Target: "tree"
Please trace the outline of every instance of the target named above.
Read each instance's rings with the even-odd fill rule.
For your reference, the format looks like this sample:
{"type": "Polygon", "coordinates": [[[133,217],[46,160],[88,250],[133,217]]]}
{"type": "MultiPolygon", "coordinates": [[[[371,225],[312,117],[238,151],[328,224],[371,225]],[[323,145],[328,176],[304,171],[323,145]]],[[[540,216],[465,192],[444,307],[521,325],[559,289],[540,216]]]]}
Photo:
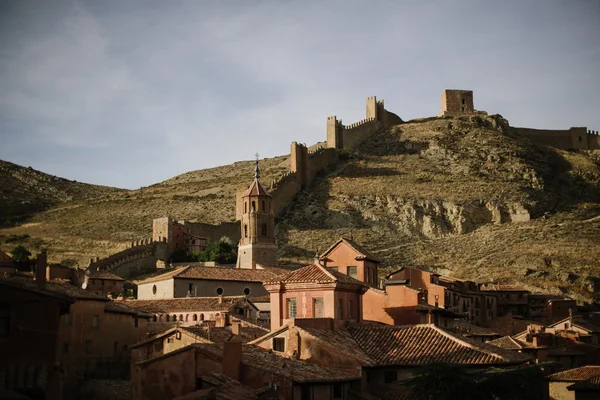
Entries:
{"type": "Polygon", "coordinates": [[[32,255],[24,246],[20,245],[18,246],[17,246],[11,251],[12,257],[15,262],[21,263],[25,263],[29,261],[29,257],[32,255]]]}
{"type": "Polygon", "coordinates": [[[232,245],[230,239],[226,237],[222,237],[219,241],[209,243],[205,250],[195,254],[196,259],[203,262],[212,261],[222,264],[232,264],[236,262],[237,258],[237,251],[232,245]]]}
{"type": "Polygon", "coordinates": [[[544,391],[547,387],[547,382],[540,368],[536,365],[514,369],[503,369],[493,368],[485,370],[473,370],[465,367],[438,364],[423,367],[402,384],[410,389],[411,399],[420,400],[428,400],[432,399],[441,400],[459,399],[468,400],[500,400],[539,399],[544,398],[544,391]]]}

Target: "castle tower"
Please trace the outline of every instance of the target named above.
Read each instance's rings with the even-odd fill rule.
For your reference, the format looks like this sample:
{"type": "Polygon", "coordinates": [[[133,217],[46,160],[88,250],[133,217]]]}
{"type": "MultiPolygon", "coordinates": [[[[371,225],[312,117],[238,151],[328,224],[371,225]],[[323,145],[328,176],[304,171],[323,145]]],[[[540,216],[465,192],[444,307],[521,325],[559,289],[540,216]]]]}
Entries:
{"type": "Polygon", "coordinates": [[[441,111],[440,116],[457,116],[470,114],[475,112],[473,98],[473,91],[467,90],[450,90],[446,89],[441,96],[441,111]]]}
{"type": "Polygon", "coordinates": [[[256,163],[254,180],[248,189],[242,194],[241,237],[238,249],[238,257],[237,268],[255,269],[257,264],[271,266],[277,264],[277,246],[275,241],[274,222],[274,215],[272,205],[272,197],[262,185],[259,181],[259,167],[257,158],[256,163]]]}

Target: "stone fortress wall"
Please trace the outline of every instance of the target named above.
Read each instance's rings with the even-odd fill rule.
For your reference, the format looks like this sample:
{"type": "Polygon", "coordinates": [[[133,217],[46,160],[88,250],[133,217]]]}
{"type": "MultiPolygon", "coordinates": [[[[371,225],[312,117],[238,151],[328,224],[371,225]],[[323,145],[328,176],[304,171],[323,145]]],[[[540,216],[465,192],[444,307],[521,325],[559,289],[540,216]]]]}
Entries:
{"type": "Polygon", "coordinates": [[[527,128],[517,127],[511,127],[512,131],[528,138],[535,143],[549,146],[564,150],[576,149],[577,150],[596,150],[600,149],[600,136],[598,131],[587,130],[587,127],[572,127],[566,130],[547,130],[527,128]]]}
{"type": "Polygon", "coordinates": [[[156,267],[157,260],[161,260],[165,258],[167,247],[166,240],[162,242],[153,241],[152,239],[145,239],[131,242],[131,247],[102,259],[99,258],[91,259],[88,268],[91,271],[101,270],[102,271],[108,271],[114,274],[122,277],[135,275],[154,270],[156,267]]]}
{"type": "MultiPolygon", "coordinates": [[[[402,119],[395,114],[384,109],[384,100],[378,101],[375,96],[366,98],[366,119],[345,126],[336,116],[327,117],[326,124],[326,145],[310,151],[307,146],[296,142],[292,142],[290,154],[290,170],[275,181],[271,182],[269,190],[273,198],[273,209],[276,216],[282,212],[298,193],[308,187],[319,173],[332,165],[337,163],[339,159],[339,151],[345,149],[354,149],[378,131],[384,128],[402,123],[402,119]]],[[[236,219],[240,219],[242,211],[241,194],[241,190],[236,197],[236,219]]]]}

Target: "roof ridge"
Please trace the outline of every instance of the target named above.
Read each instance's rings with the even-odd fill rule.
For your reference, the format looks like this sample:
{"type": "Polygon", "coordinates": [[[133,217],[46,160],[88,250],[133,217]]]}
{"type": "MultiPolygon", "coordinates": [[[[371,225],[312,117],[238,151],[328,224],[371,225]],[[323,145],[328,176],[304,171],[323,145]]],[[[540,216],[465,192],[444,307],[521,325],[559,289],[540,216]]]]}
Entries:
{"type": "Polygon", "coordinates": [[[328,276],[336,281],[336,282],[340,280],[339,279],[325,267],[320,264],[314,264],[314,263],[311,265],[315,265],[318,267],[328,276]]]}
{"type": "MultiPolygon", "coordinates": [[[[443,335],[454,341],[459,344],[464,344],[473,350],[482,352],[500,359],[504,361],[508,361],[505,356],[492,351],[483,347],[479,347],[479,344],[476,346],[467,339],[465,338],[461,338],[434,325],[426,325],[436,330],[443,335]]],[[[421,326],[424,324],[420,324],[421,326]]]]}

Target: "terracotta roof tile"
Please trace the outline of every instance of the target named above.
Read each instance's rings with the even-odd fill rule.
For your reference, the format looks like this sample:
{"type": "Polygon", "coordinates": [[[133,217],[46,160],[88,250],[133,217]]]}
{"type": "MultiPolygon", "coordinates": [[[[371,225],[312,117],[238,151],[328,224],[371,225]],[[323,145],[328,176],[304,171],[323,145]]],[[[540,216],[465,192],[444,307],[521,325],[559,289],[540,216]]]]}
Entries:
{"type": "Polygon", "coordinates": [[[269,193],[258,180],[259,179],[255,179],[249,188],[243,193],[242,197],[255,196],[271,196],[269,193]]]}
{"type": "Polygon", "coordinates": [[[600,391],[600,374],[595,376],[591,377],[587,380],[578,382],[572,385],[567,388],[568,390],[585,391],[600,391]]]}
{"type": "Polygon", "coordinates": [[[505,351],[497,347],[477,342],[458,336],[432,325],[394,326],[381,326],[361,324],[348,326],[349,331],[363,351],[380,366],[393,365],[419,365],[435,363],[443,363],[457,365],[483,365],[516,364],[525,362],[531,359],[521,354],[505,351]]]}
{"type": "Polygon", "coordinates": [[[337,246],[341,243],[344,243],[353,249],[358,254],[356,259],[365,259],[379,263],[380,261],[376,258],[360,245],[353,241],[349,239],[342,237],[325,251],[320,257],[320,259],[325,259],[330,252],[337,246]]]}
{"type": "Polygon", "coordinates": [[[101,271],[90,271],[90,273],[89,278],[96,279],[114,280],[119,281],[124,281],[124,279],[118,276],[107,271],[99,270],[101,271]]]}
{"type": "MultiPolygon", "coordinates": [[[[110,301],[106,296],[96,294],[66,282],[61,282],[53,281],[51,282],[46,282],[43,290],[44,290],[72,297],[76,299],[84,300],[93,300],[110,301]]],[[[30,288],[38,288],[37,283],[35,280],[23,278],[13,278],[9,280],[19,285],[30,288]]]]}
{"type": "Polygon", "coordinates": [[[150,317],[150,315],[140,311],[132,308],[128,306],[122,302],[113,301],[109,301],[105,303],[105,312],[119,313],[123,314],[127,314],[145,317],[150,317]]]}
{"type": "Polygon", "coordinates": [[[187,266],[183,268],[137,282],[138,285],[170,279],[192,279],[211,280],[232,281],[261,282],[287,274],[289,271],[281,268],[271,267],[264,267],[264,269],[244,269],[224,267],[187,266]]]}
{"type": "Polygon", "coordinates": [[[210,311],[228,311],[230,307],[244,299],[244,296],[230,296],[228,297],[222,296],[222,302],[219,302],[219,297],[192,297],[168,299],[146,300],[123,300],[119,301],[127,306],[136,310],[148,313],[168,313],[189,312],[193,311],[197,312],[210,311]]]}
{"type": "Polygon", "coordinates": [[[503,337],[486,342],[488,343],[488,344],[496,346],[503,349],[510,350],[519,350],[525,347],[520,344],[520,343],[509,336],[503,336],[503,337]]]}
{"type": "Polygon", "coordinates": [[[581,367],[567,370],[556,373],[549,376],[549,380],[556,382],[573,382],[584,381],[592,377],[600,375],[600,365],[593,366],[591,365],[581,367]]]}
{"type": "Polygon", "coordinates": [[[202,389],[188,394],[184,396],[175,398],[174,400],[203,400],[212,398],[216,398],[220,400],[254,400],[258,398],[258,391],[246,386],[235,380],[217,372],[214,372],[209,375],[201,377],[202,380],[208,384],[209,389],[202,389]]]}
{"type": "MultiPolygon", "coordinates": [[[[289,359],[281,357],[255,345],[245,344],[242,348],[242,363],[268,373],[272,373],[277,376],[281,376],[298,383],[309,382],[340,382],[360,379],[361,373],[360,368],[344,368],[331,366],[325,367],[309,361],[289,359]]],[[[194,346],[201,352],[206,352],[221,359],[223,353],[223,349],[222,345],[195,344],[194,346]]]]}
{"type": "Polygon", "coordinates": [[[364,283],[339,272],[320,265],[312,264],[292,272],[282,277],[264,282],[265,284],[286,283],[333,283],[340,282],[338,283],[368,287],[364,283]]]}

